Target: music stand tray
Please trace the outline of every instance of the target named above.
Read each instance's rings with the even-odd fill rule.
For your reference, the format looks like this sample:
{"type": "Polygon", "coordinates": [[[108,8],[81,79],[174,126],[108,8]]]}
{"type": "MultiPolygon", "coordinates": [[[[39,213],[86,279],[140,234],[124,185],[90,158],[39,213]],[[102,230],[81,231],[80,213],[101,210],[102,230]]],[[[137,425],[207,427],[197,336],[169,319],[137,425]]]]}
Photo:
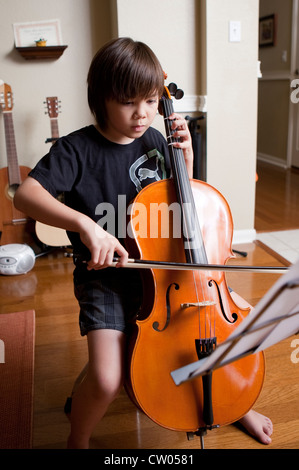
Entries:
{"type": "Polygon", "coordinates": [[[299,259],[271,288],[256,306],[250,314],[246,317],[235,331],[208,356],[204,358],[175,370],[170,373],[176,385],[210,373],[214,370],[248,355],[257,353],[299,332],[299,259]]]}

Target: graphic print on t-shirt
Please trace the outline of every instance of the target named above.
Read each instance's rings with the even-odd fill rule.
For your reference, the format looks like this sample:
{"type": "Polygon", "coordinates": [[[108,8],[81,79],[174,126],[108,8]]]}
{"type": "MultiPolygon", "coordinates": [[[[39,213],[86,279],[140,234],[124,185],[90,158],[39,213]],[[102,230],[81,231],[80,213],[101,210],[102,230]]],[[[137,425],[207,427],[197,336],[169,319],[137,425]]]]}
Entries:
{"type": "Polygon", "coordinates": [[[152,182],[167,178],[166,177],[165,160],[163,155],[156,149],[153,149],[140,157],[132,164],[129,170],[129,175],[131,180],[134,184],[138,193],[144,186],[152,182]],[[153,181],[147,181],[148,179],[153,181]],[[145,183],[144,185],[143,180],[145,183]]]}

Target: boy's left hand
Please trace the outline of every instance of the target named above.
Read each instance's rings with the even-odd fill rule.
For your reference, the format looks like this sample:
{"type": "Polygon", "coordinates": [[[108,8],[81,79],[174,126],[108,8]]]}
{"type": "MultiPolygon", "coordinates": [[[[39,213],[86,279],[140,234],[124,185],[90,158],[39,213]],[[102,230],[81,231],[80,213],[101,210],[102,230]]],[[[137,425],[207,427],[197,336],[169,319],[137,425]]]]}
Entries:
{"type": "Polygon", "coordinates": [[[173,132],[173,137],[179,138],[179,141],[174,144],[174,147],[183,149],[184,156],[188,173],[191,179],[193,175],[193,154],[192,139],[190,134],[188,125],[186,121],[179,113],[173,113],[167,118],[172,121],[171,128],[173,132]]]}

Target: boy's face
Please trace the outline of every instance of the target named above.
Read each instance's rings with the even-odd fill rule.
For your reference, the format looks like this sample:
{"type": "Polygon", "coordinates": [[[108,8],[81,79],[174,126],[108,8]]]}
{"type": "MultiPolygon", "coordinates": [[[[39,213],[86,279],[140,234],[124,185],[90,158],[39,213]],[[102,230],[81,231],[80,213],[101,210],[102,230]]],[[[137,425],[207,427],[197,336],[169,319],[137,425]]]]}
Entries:
{"type": "Polygon", "coordinates": [[[107,126],[103,134],[110,140],[116,143],[123,144],[131,143],[133,140],[142,136],[152,123],[156,115],[159,101],[159,96],[156,94],[145,99],[143,98],[136,98],[120,104],[117,100],[106,100],[107,122],[107,126]]]}

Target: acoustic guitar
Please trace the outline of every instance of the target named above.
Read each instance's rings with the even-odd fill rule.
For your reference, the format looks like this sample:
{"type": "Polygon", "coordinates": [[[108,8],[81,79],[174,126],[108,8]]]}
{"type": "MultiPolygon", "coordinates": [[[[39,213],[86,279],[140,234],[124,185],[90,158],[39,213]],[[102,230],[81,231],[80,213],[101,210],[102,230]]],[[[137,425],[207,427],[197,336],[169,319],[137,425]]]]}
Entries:
{"type": "MultiPolygon", "coordinates": [[[[66,231],[60,228],[55,227],[47,225],[38,221],[37,221],[35,225],[35,231],[38,238],[42,243],[48,246],[53,247],[62,247],[69,246],[70,242],[68,237],[66,231]]],[[[47,109],[47,114],[49,115],[51,128],[51,138],[46,139],[46,143],[51,142],[53,145],[59,137],[58,119],[59,109],[59,102],[57,97],[47,97],[45,102],[47,109]]],[[[58,199],[63,203],[63,198],[61,195],[58,199]]]]}
{"type": "Polygon", "coordinates": [[[27,176],[31,168],[24,166],[19,166],[18,161],[14,129],[12,109],[13,109],[13,94],[9,85],[0,80],[0,107],[2,111],[4,120],[5,136],[7,156],[7,167],[0,169],[0,194],[1,206],[0,219],[1,245],[13,243],[26,243],[30,245],[34,242],[34,221],[26,215],[15,208],[13,202],[14,195],[18,187],[27,176]]]}

